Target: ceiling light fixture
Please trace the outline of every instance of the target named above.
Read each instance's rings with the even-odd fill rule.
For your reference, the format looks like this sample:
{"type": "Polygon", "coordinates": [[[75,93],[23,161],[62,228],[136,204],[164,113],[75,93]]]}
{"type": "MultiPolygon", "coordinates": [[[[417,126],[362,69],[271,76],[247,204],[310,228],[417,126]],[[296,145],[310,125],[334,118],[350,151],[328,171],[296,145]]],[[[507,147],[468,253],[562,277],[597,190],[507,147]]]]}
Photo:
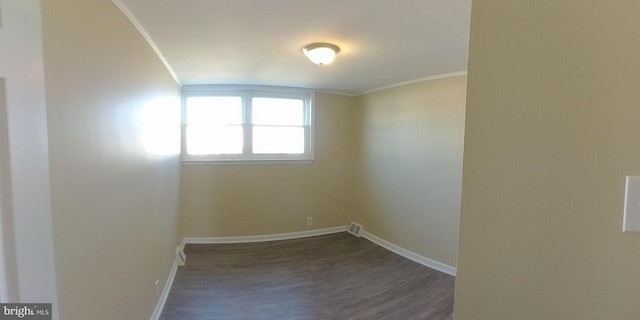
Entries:
{"type": "Polygon", "coordinates": [[[329,64],[334,60],[335,56],[340,50],[338,46],[328,43],[313,43],[305,46],[302,50],[305,55],[309,58],[309,60],[316,64],[321,65],[329,64]]]}

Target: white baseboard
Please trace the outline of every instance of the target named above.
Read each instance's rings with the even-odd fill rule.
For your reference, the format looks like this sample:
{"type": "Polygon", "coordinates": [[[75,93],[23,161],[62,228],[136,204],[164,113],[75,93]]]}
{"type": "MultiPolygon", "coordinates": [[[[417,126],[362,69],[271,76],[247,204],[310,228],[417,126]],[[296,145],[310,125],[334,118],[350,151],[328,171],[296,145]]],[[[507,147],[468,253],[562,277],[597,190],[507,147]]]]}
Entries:
{"type": "Polygon", "coordinates": [[[150,319],[153,320],[158,320],[162,312],[170,291],[177,271],[179,263],[177,259],[175,259],[173,264],[169,275],[156,306],[154,311],[150,319]]]}
{"type": "MultiPolygon", "coordinates": [[[[286,240],[344,232],[348,231],[348,225],[329,228],[297,232],[285,233],[268,235],[250,236],[218,237],[187,237],[183,238],[180,249],[183,250],[185,244],[213,244],[236,243],[261,242],[281,240],[286,240]]],[[[366,231],[362,231],[362,237],[384,248],[413,261],[433,269],[455,276],[457,271],[455,267],[437,261],[420,255],[389,242],[366,231]]]]}
{"type": "Polygon", "coordinates": [[[183,249],[185,244],[212,244],[235,243],[261,242],[281,240],[285,240],[302,238],[337,233],[347,231],[348,225],[335,227],[305,231],[267,235],[249,236],[217,237],[184,237],[181,246],[183,249]]]}
{"type": "Polygon", "coordinates": [[[362,237],[378,245],[399,255],[428,267],[442,272],[454,276],[456,276],[457,269],[454,267],[425,257],[391,243],[376,236],[370,233],[365,230],[362,234],[362,237]]]}
{"type": "MultiPolygon", "coordinates": [[[[235,243],[259,242],[294,239],[345,232],[348,230],[348,225],[335,227],[297,232],[285,233],[268,235],[250,236],[222,237],[184,237],[178,251],[182,252],[185,244],[212,244],[235,243]]],[[[456,268],[420,255],[384,240],[366,231],[362,231],[362,237],[378,245],[399,255],[433,269],[455,276],[457,271],[456,268]]],[[[170,273],[152,316],[150,320],[158,320],[161,314],[175,277],[179,263],[178,258],[174,262],[170,273]]]]}
{"type": "Polygon", "coordinates": [[[184,237],[181,244],[176,251],[176,257],[169,275],[155,309],[150,320],[158,320],[162,312],[171,288],[179,265],[183,265],[184,259],[178,260],[183,256],[184,245],[188,243],[201,244],[237,243],[258,242],[293,239],[337,233],[347,231],[348,225],[322,229],[297,232],[255,236],[225,237],[184,237]]]}

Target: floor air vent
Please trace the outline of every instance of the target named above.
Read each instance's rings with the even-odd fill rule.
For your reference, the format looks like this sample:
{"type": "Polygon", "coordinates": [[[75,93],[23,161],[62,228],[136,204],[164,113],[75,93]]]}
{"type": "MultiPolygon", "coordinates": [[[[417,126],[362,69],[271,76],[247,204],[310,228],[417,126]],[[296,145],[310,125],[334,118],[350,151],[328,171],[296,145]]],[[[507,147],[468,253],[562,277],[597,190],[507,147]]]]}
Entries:
{"type": "Polygon", "coordinates": [[[351,222],[348,229],[348,232],[360,238],[363,227],[357,223],[351,222]]]}

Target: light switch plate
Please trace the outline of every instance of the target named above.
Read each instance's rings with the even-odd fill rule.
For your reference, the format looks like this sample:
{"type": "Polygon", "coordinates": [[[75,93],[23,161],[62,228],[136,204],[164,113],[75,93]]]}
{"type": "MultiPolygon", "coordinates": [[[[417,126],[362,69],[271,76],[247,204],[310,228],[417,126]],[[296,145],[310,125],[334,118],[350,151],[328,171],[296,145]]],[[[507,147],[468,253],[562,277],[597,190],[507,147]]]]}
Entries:
{"type": "Polygon", "coordinates": [[[623,231],[626,232],[640,232],[640,176],[626,176],[625,203],[624,208],[623,231]]]}

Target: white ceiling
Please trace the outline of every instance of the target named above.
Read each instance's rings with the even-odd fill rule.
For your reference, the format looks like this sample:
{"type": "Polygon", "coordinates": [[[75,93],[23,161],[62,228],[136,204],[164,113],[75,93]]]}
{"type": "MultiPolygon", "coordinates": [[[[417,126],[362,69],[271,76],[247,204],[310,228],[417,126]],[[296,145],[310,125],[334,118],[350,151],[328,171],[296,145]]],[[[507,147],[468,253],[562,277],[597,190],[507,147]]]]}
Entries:
{"type": "Polygon", "coordinates": [[[471,0],[111,0],[129,12],[150,38],[177,76],[181,84],[245,84],[301,87],[347,94],[357,94],[406,81],[466,70],[467,60],[471,0]],[[341,51],[332,64],[324,66],[313,65],[301,52],[301,47],[313,42],[330,42],[339,46],[341,51]]]}

